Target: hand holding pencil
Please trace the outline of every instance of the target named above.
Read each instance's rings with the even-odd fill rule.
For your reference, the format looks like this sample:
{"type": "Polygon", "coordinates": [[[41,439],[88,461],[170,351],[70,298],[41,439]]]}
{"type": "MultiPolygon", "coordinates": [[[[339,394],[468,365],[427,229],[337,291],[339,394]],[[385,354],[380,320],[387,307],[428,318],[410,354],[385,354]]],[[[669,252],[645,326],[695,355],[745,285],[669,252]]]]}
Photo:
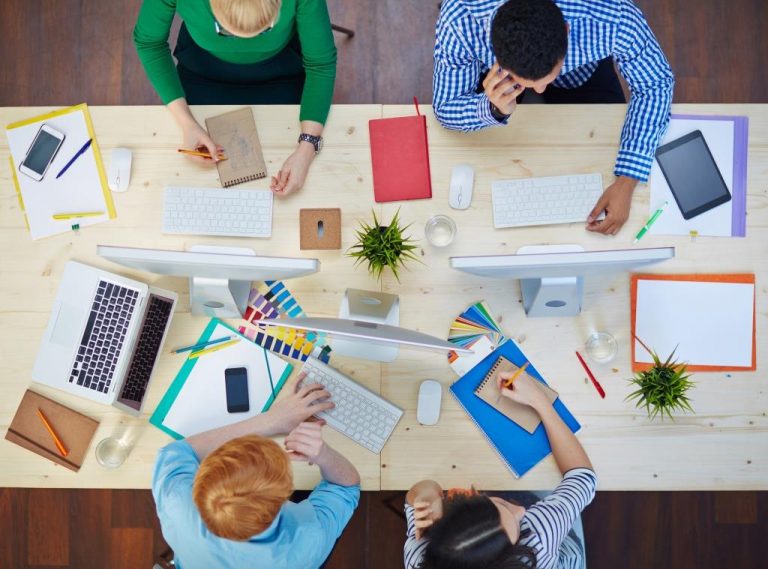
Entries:
{"type": "Polygon", "coordinates": [[[502,396],[506,397],[513,401],[538,409],[542,406],[549,406],[550,403],[543,389],[539,388],[536,380],[526,374],[522,373],[507,387],[507,384],[514,375],[520,372],[518,369],[517,372],[506,372],[500,373],[497,377],[497,384],[500,390],[502,396]]]}
{"type": "Polygon", "coordinates": [[[189,158],[203,164],[215,164],[220,158],[218,157],[224,153],[224,149],[213,140],[205,129],[193,119],[184,126],[184,147],[179,151],[189,156],[189,158]],[[211,156],[216,156],[215,160],[211,156]]]}

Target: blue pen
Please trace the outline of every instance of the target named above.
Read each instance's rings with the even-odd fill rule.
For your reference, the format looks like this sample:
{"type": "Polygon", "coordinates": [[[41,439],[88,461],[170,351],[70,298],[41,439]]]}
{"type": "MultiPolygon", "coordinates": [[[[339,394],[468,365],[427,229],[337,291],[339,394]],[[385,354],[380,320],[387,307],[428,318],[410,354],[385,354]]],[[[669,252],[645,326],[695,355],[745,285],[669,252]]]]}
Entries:
{"type": "Polygon", "coordinates": [[[223,342],[231,339],[234,337],[231,335],[225,337],[207,341],[176,349],[171,352],[174,353],[179,353],[187,351],[197,351],[215,344],[223,342]]]}
{"type": "Polygon", "coordinates": [[[60,178],[81,155],[84,154],[91,145],[93,139],[89,139],[78,151],[61,170],[57,175],[56,179],[60,178]]]}

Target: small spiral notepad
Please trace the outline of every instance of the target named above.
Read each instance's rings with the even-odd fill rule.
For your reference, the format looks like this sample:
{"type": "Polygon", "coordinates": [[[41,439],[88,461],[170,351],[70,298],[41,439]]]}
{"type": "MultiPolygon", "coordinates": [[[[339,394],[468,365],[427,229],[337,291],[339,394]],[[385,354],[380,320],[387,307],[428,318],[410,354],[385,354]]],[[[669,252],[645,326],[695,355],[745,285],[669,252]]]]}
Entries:
{"type": "Polygon", "coordinates": [[[261,179],[267,177],[267,171],[251,107],[244,108],[206,119],[206,126],[212,139],[223,148],[227,159],[217,162],[217,167],[221,183],[225,188],[261,179]]]}
{"type": "MultiPolygon", "coordinates": [[[[533,433],[541,422],[538,413],[530,406],[518,403],[501,396],[496,379],[499,373],[516,371],[520,368],[500,355],[475,391],[477,396],[530,433],[533,433]]],[[[533,378],[546,394],[550,402],[554,402],[559,394],[543,383],[533,378]]],[[[529,375],[524,371],[522,375],[529,375]]]]}

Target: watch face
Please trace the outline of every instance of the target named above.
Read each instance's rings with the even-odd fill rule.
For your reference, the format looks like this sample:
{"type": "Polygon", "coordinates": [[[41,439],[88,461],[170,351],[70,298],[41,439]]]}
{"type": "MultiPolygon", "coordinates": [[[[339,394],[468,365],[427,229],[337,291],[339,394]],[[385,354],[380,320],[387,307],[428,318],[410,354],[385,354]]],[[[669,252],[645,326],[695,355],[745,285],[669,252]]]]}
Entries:
{"type": "Polygon", "coordinates": [[[316,148],[316,152],[320,152],[321,149],[322,151],[324,141],[322,137],[318,137],[317,139],[316,148]]]}

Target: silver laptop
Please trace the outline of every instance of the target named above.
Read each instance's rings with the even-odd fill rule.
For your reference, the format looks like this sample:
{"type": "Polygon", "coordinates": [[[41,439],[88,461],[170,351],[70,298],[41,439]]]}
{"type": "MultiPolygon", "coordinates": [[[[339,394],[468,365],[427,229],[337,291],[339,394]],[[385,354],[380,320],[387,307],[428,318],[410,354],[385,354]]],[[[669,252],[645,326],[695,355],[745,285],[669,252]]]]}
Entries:
{"type": "Polygon", "coordinates": [[[169,328],[178,297],[176,293],[150,287],[143,283],[70,260],[66,265],[55,303],[34,366],[32,376],[34,381],[73,393],[100,403],[110,404],[121,410],[139,416],[154,368],[169,328]]]}

